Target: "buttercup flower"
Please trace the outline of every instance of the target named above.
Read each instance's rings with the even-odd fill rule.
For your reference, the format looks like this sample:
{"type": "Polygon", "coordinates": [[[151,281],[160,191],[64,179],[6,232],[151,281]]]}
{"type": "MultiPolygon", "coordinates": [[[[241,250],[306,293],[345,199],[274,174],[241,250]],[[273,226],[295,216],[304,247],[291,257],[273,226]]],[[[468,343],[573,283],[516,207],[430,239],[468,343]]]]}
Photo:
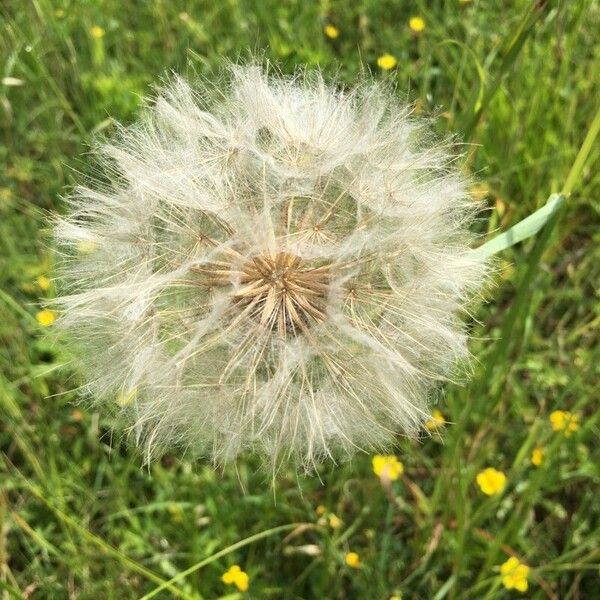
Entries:
{"type": "Polygon", "coordinates": [[[425,29],[426,25],[425,20],[421,17],[417,16],[413,16],[409,21],[409,26],[412,31],[416,33],[420,33],[425,29]]]}
{"type": "Polygon", "coordinates": [[[335,26],[331,24],[327,24],[324,28],[324,32],[327,37],[331,39],[335,39],[339,37],[340,32],[338,28],[335,26]]]}
{"type": "Polygon", "coordinates": [[[556,410],[551,413],[549,417],[552,429],[556,432],[560,431],[564,431],[565,436],[568,437],[579,428],[578,422],[579,420],[579,416],[568,411],[556,410]]]}
{"type": "Polygon", "coordinates": [[[359,555],[355,552],[348,552],[345,556],[345,561],[346,565],[352,568],[356,569],[360,567],[360,559],[359,555]]]}
{"type": "Polygon", "coordinates": [[[472,236],[467,229],[478,209],[446,143],[434,145],[422,122],[410,116],[410,109],[398,103],[384,84],[366,82],[347,92],[325,82],[319,73],[300,72],[289,78],[253,65],[231,67],[224,85],[203,82],[196,88],[176,78],[157,96],[140,121],[98,150],[110,183],[92,183],[75,189],[67,218],[59,219],[56,227],[61,277],[61,324],[69,335],[87,381],[85,389],[91,401],[119,412],[150,458],[177,446],[222,464],[246,450],[258,451],[270,465],[289,459],[312,468],[317,460],[350,456],[357,448],[376,453],[390,446],[399,432],[416,436],[430,416],[426,400],[439,381],[447,381],[468,355],[461,311],[480,286],[486,264],[470,247],[472,236]]]}
{"type": "Polygon", "coordinates": [[[544,451],[542,447],[537,447],[533,449],[531,456],[531,462],[534,466],[539,467],[542,463],[543,461],[544,451]]]}
{"type": "Polygon", "coordinates": [[[121,391],[117,396],[117,404],[122,407],[126,406],[134,402],[137,398],[137,390],[133,390],[125,391],[121,391]]]}
{"type": "Polygon", "coordinates": [[[393,55],[389,54],[382,54],[377,60],[377,64],[381,69],[386,70],[390,70],[394,68],[397,64],[397,59],[393,55]]]}
{"type": "Polygon", "coordinates": [[[507,561],[500,566],[500,571],[503,585],[507,590],[515,589],[521,592],[527,591],[528,587],[528,576],[530,567],[522,563],[515,557],[510,557],[507,561]]]}
{"type": "Polygon", "coordinates": [[[93,25],[90,29],[90,33],[93,38],[98,39],[102,38],[105,34],[105,30],[101,27],[97,25],[93,25]]]}
{"type": "Polygon", "coordinates": [[[228,585],[235,585],[239,591],[244,592],[248,590],[249,586],[249,577],[246,572],[242,571],[239,565],[237,564],[230,567],[222,576],[222,582],[228,585]]]}
{"type": "Polygon", "coordinates": [[[93,252],[98,248],[95,242],[88,240],[80,240],[76,245],[76,249],[79,253],[84,254],[88,254],[93,252]]]}
{"type": "Polygon", "coordinates": [[[425,423],[426,428],[430,431],[434,431],[444,426],[445,422],[445,417],[439,409],[434,409],[431,415],[431,419],[427,420],[425,423]]]}
{"type": "Polygon", "coordinates": [[[38,311],[36,315],[36,319],[40,325],[44,327],[48,327],[52,325],[56,320],[57,316],[55,311],[48,309],[45,309],[38,311]]]}
{"type": "Polygon", "coordinates": [[[489,496],[497,495],[503,491],[505,487],[507,479],[504,473],[493,468],[487,468],[477,474],[476,479],[478,485],[483,493],[489,496]]]}
{"type": "Polygon", "coordinates": [[[51,284],[51,283],[47,276],[43,275],[41,275],[37,277],[36,282],[40,290],[45,291],[46,291],[50,288],[51,284]]]}
{"type": "Polygon", "coordinates": [[[330,513],[328,521],[329,521],[329,525],[333,530],[338,529],[342,526],[343,522],[338,516],[333,513],[330,513]]]}
{"type": "Polygon", "coordinates": [[[388,479],[393,481],[398,479],[404,473],[404,467],[397,457],[392,455],[388,456],[382,455],[375,455],[372,460],[373,471],[378,477],[382,477],[384,474],[388,479]]]}

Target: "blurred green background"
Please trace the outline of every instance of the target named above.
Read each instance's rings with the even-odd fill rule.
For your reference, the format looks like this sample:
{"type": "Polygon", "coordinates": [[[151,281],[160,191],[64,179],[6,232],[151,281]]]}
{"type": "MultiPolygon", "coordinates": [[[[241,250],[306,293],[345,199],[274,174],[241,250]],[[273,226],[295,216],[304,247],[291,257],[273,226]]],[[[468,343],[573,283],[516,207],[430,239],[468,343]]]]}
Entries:
{"type": "Polygon", "coordinates": [[[472,0],[421,1],[197,0],[4,0],[0,5],[0,519],[0,597],[43,599],[215,598],[374,599],[510,598],[589,599],[599,597],[598,376],[599,186],[597,146],[600,6],[592,0],[549,1],[472,0]],[[477,183],[472,191],[489,206],[485,224],[490,231],[506,228],[541,206],[552,192],[571,191],[561,222],[537,237],[502,254],[497,283],[473,321],[475,373],[468,385],[446,387],[438,408],[448,424],[419,441],[400,440],[395,451],[405,473],[393,482],[382,480],[373,472],[371,456],[359,455],[345,465],[324,465],[318,477],[298,477],[290,469],[271,482],[251,456],[221,473],[204,464],[168,455],[148,468],[104,416],[76,406],[76,379],[59,347],[50,342],[39,307],[53,292],[48,214],[62,209],[60,194],[90,168],[86,155],[93,136],[110,133],[116,121],[133,121],[142,100],[169,70],[211,75],[224,57],[247,57],[249,48],[279,62],[285,72],[299,64],[318,66],[350,84],[364,69],[397,82],[397,91],[425,115],[436,115],[435,127],[464,141],[464,166],[477,183]],[[477,483],[477,473],[492,467],[507,476],[505,488],[488,496],[477,483]],[[521,593],[499,567],[511,557],[530,568],[512,574],[529,584],[521,593]],[[234,563],[248,575],[249,590],[221,578],[234,563]]]}

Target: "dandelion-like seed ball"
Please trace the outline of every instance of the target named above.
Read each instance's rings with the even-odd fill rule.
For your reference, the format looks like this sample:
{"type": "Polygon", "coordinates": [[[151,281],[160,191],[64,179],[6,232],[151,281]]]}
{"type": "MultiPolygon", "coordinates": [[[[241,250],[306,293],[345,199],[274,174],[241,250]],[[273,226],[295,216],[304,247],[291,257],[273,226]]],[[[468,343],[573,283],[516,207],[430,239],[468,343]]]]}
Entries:
{"type": "Polygon", "coordinates": [[[56,224],[63,294],[59,297],[60,323],[68,332],[85,377],[85,390],[91,402],[119,411],[149,458],[174,447],[224,463],[251,449],[273,466],[289,460],[310,469],[323,458],[341,459],[357,450],[378,451],[389,449],[398,433],[416,435],[431,417],[427,405],[441,382],[449,379],[467,356],[465,327],[460,314],[481,284],[486,265],[472,250],[469,229],[478,207],[469,196],[465,179],[454,163],[451,144],[433,142],[426,122],[415,118],[386,85],[367,80],[349,91],[325,82],[320,73],[304,71],[288,78],[265,66],[230,65],[222,82],[191,85],[177,77],[146,108],[141,120],[98,148],[103,178],[76,189],[69,200],[70,213],[56,224]]]}

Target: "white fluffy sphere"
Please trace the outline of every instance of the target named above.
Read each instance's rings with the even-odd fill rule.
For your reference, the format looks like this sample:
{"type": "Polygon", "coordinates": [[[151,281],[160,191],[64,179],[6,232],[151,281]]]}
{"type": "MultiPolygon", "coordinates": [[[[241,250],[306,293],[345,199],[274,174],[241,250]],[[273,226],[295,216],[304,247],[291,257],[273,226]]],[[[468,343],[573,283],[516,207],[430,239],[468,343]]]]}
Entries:
{"type": "Polygon", "coordinates": [[[104,180],[76,189],[70,200],[70,212],[56,227],[65,293],[59,299],[62,324],[69,332],[86,377],[86,390],[92,403],[113,405],[132,427],[148,455],[179,447],[222,463],[249,449],[260,452],[272,465],[290,459],[309,468],[324,457],[342,458],[357,449],[380,450],[390,446],[398,433],[416,434],[429,417],[428,397],[467,355],[465,330],[459,314],[482,281],[485,265],[471,250],[469,227],[477,209],[447,144],[433,144],[425,126],[383,86],[369,81],[348,92],[327,84],[317,72],[286,77],[255,65],[230,67],[226,84],[199,83],[195,88],[178,78],[163,89],[136,125],[122,129],[116,139],[100,148],[104,180]]]}

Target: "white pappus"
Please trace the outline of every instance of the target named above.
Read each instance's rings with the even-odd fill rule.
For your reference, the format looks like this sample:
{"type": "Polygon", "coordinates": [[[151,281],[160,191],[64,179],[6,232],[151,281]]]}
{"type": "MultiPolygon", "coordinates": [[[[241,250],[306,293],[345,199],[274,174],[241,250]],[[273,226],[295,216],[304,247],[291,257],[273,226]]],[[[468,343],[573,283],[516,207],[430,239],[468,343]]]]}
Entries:
{"type": "Polygon", "coordinates": [[[468,229],[479,208],[454,160],[451,143],[432,140],[426,121],[414,117],[386,85],[367,80],[348,91],[326,81],[318,72],[302,71],[287,77],[266,66],[231,65],[222,83],[170,81],[144,111],[140,120],[97,148],[103,178],[74,190],[68,201],[69,213],[55,222],[62,294],[56,301],[86,380],[85,391],[91,402],[117,408],[144,448],[148,458],[176,447],[225,463],[247,449],[259,452],[270,466],[289,460],[310,470],[319,459],[348,457],[357,449],[372,451],[388,448],[398,433],[416,435],[429,417],[429,396],[468,356],[461,313],[483,282],[487,265],[470,250],[474,237],[468,229]]]}

